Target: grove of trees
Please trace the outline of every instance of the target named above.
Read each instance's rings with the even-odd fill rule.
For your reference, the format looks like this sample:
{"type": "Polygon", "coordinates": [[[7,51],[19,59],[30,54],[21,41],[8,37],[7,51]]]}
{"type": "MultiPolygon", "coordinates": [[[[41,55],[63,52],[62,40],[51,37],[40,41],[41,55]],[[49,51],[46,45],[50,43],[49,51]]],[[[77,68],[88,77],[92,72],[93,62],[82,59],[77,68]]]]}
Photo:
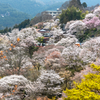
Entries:
{"type": "Polygon", "coordinates": [[[82,11],[80,9],[73,6],[69,8],[66,9],[68,10],[63,10],[61,15],[60,16],[60,23],[64,23],[65,25],[68,21],[75,20],[79,20],[84,19],[85,15],[86,14],[82,13],[82,11]]]}

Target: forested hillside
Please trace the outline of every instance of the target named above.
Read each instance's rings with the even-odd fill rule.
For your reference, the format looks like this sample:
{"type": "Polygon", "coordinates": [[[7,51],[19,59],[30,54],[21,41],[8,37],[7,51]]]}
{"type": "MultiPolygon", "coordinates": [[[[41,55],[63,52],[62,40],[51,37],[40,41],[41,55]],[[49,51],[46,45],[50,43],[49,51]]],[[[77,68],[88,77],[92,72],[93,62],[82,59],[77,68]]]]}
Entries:
{"type": "Polygon", "coordinates": [[[6,4],[1,4],[0,2],[0,29],[4,29],[6,27],[11,27],[15,25],[15,24],[19,24],[20,23],[26,19],[29,19],[31,17],[29,15],[22,12],[20,12],[12,8],[10,5],[6,4]]]}
{"type": "Polygon", "coordinates": [[[47,2],[39,0],[0,0],[1,3],[8,4],[12,6],[14,8],[18,10],[26,13],[29,14],[34,17],[37,13],[41,13],[42,11],[49,10],[53,10],[51,9],[56,10],[56,8],[58,8],[63,4],[65,0],[63,1],[59,1],[57,0],[54,2],[51,0],[52,1],[48,0],[47,2]]]}

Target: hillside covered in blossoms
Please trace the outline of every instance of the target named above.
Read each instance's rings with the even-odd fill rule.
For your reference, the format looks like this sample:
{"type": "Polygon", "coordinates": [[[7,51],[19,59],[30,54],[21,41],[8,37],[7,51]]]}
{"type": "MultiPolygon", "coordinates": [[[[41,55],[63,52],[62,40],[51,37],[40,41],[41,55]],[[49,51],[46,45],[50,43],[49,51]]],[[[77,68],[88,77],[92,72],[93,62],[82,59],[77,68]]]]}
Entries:
{"type": "Polygon", "coordinates": [[[34,25],[28,26],[22,29],[14,28],[10,32],[4,33],[0,33],[0,100],[46,100],[100,100],[100,6],[96,7],[91,11],[87,11],[81,10],[73,6],[63,10],[60,15],[51,19],[40,22],[34,25]]]}

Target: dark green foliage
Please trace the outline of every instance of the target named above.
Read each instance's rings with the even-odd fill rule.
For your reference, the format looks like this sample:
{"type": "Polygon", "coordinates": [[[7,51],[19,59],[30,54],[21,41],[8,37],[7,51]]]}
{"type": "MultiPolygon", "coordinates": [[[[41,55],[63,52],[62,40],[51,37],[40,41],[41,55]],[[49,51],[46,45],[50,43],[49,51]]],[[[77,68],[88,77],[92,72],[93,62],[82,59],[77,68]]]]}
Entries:
{"type": "Polygon", "coordinates": [[[85,30],[84,34],[80,35],[76,35],[76,36],[80,42],[82,42],[86,40],[87,39],[88,39],[92,37],[96,37],[100,36],[100,30],[98,30],[95,28],[91,29],[89,29],[85,30]]]}
{"type": "Polygon", "coordinates": [[[62,25],[61,23],[60,28],[63,29],[63,24],[62,25]]]}
{"type": "Polygon", "coordinates": [[[79,9],[73,6],[71,8],[67,8],[67,10],[63,10],[61,15],[60,16],[60,23],[64,23],[65,24],[69,21],[74,20],[78,20],[83,19],[82,11],[79,9]]]}
{"type": "Polygon", "coordinates": [[[38,50],[40,48],[36,46],[30,46],[29,49],[29,54],[30,58],[32,58],[33,52],[38,50]]]}
{"type": "Polygon", "coordinates": [[[0,30],[1,35],[3,33],[11,32],[12,29],[7,27],[3,30],[0,30]]]}
{"type": "Polygon", "coordinates": [[[12,28],[10,28],[6,27],[5,29],[1,30],[0,29],[0,33],[4,33],[11,32],[12,29],[17,28],[20,30],[23,28],[25,28],[30,25],[30,20],[28,19],[26,20],[21,23],[17,25],[17,24],[12,28]]]}
{"type": "Polygon", "coordinates": [[[13,28],[18,28],[20,31],[22,28],[26,28],[26,25],[27,27],[30,23],[30,20],[28,19],[19,24],[14,26],[13,28]]]}
{"type": "Polygon", "coordinates": [[[85,9],[87,6],[86,2],[83,2],[82,4],[85,9]]]}
{"type": "Polygon", "coordinates": [[[67,70],[71,71],[72,76],[73,76],[75,72],[79,72],[84,69],[80,66],[75,67],[77,66],[74,67],[76,68],[72,67],[74,68],[70,68],[66,67],[66,71],[67,70]]]}

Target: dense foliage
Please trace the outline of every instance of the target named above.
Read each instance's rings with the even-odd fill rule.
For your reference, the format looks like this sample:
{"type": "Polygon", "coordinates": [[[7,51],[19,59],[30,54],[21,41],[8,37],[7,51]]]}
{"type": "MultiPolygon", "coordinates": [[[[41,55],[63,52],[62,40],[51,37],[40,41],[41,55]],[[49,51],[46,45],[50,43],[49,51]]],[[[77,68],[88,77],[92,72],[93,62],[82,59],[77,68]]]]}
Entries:
{"type": "Polygon", "coordinates": [[[28,20],[25,20],[19,24],[14,26],[13,29],[16,28],[18,28],[20,31],[22,28],[26,28],[30,23],[30,19],[26,19],[28,20]]]}
{"type": "Polygon", "coordinates": [[[68,21],[75,20],[79,20],[84,18],[85,17],[85,13],[84,15],[81,10],[73,6],[71,8],[67,8],[67,10],[63,10],[61,15],[60,16],[60,23],[64,23],[65,25],[68,21]]]}
{"type": "Polygon", "coordinates": [[[86,2],[83,2],[82,5],[85,9],[87,6],[86,2]]]}
{"type": "Polygon", "coordinates": [[[1,35],[3,33],[11,32],[12,29],[7,27],[5,29],[1,30],[0,31],[1,35]]]}
{"type": "Polygon", "coordinates": [[[64,98],[64,100],[100,100],[100,94],[99,96],[100,92],[99,93],[100,89],[100,66],[97,66],[93,64],[90,66],[95,69],[93,70],[99,71],[96,73],[90,73],[87,75],[85,75],[85,79],[83,79],[81,83],[75,83],[75,88],[71,89],[72,90],[67,89],[63,92],[65,93],[67,97],[64,98]]]}
{"type": "Polygon", "coordinates": [[[71,34],[76,36],[76,38],[80,41],[78,42],[82,42],[86,40],[87,39],[92,38],[90,37],[95,37],[100,36],[100,32],[99,34],[100,30],[100,16],[99,18],[100,12],[100,7],[95,8],[92,12],[89,13],[87,10],[85,13],[86,14],[84,19],[82,20],[74,20],[67,22],[67,24],[65,26],[66,34],[71,34]]]}
{"type": "Polygon", "coordinates": [[[80,40],[78,41],[83,42],[87,39],[100,36],[100,30],[98,30],[95,28],[91,29],[87,29],[84,34],[79,35],[75,36],[80,40]]]}
{"type": "Polygon", "coordinates": [[[14,28],[10,28],[6,27],[5,29],[0,30],[0,32],[1,34],[9,32],[13,31],[11,30],[15,28],[16,28],[20,30],[24,28],[25,28],[30,25],[30,20],[28,19],[26,20],[25,20],[19,24],[16,24],[12,27],[14,28]]]}

